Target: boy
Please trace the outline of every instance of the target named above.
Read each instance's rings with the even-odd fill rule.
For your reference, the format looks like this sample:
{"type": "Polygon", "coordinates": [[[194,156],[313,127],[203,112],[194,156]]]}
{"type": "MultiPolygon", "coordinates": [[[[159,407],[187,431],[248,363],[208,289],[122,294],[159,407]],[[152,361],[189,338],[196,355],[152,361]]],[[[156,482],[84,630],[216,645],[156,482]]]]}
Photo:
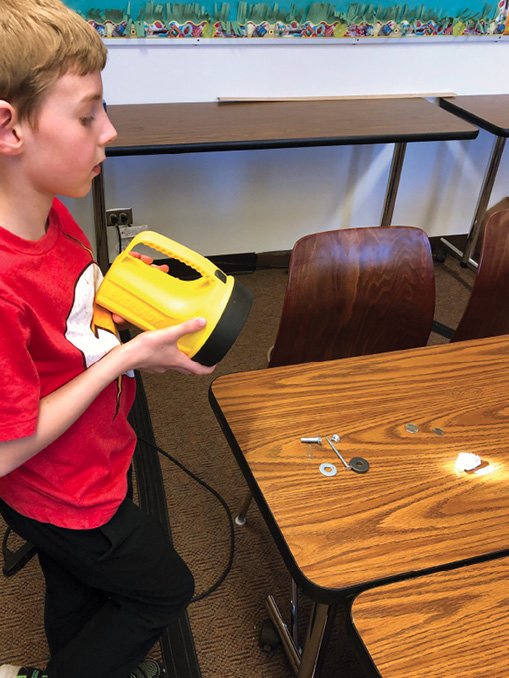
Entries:
{"type": "Polygon", "coordinates": [[[0,665],[0,678],[142,678],[160,675],[156,662],[143,659],[163,630],[187,605],[195,589],[192,576],[157,523],[127,499],[127,475],[136,440],[126,418],[134,397],[133,369],[156,373],[170,369],[189,374],[205,375],[213,371],[190,360],[176,347],[179,337],[204,327],[205,319],[195,318],[173,328],[143,333],[121,346],[110,314],[94,305],[94,295],[101,278],[84,235],[55,195],[85,196],[105,157],[104,147],[116,134],[104,111],[101,75],[107,53],[97,33],[82,19],[58,0],[2,0],[0,4],[0,323],[2,327],[0,393],[0,511],[12,529],[37,547],[46,583],[45,626],[51,657],[45,669],[0,665]]]}

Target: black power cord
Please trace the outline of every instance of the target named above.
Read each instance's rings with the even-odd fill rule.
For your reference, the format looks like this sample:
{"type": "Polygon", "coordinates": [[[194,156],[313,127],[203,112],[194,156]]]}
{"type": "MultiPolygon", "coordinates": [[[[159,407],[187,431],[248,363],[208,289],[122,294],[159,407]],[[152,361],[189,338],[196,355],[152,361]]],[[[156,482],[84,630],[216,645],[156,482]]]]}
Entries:
{"type": "Polygon", "coordinates": [[[209,491],[212,495],[216,497],[225,510],[228,519],[230,531],[230,551],[227,564],[223,572],[215,583],[206,590],[193,598],[189,603],[193,603],[201,600],[216,590],[223,583],[231,569],[233,562],[235,545],[234,524],[229,507],[219,493],[188,469],[180,462],[164,450],[155,444],[139,436],[137,436],[140,441],[156,450],[160,454],[168,459],[195,481],[209,491]]]}

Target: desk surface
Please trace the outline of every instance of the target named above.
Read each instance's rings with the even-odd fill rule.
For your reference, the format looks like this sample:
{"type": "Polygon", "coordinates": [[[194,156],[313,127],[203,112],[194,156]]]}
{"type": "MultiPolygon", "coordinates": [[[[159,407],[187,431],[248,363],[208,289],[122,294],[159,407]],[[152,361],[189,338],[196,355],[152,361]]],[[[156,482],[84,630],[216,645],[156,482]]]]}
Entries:
{"type": "Polygon", "coordinates": [[[452,98],[444,98],[440,99],[440,105],[445,109],[460,116],[466,120],[485,129],[498,136],[506,137],[509,136],[509,95],[473,95],[469,96],[459,96],[452,98]]]}
{"type": "Polygon", "coordinates": [[[296,583],[317,601],[327,602],[369,584],[509,549],[509,336],[327,362],[285,367],[222,376],[212,383],[209,400],[296,583]],[[345,469],[327,444],[310,446],[300,442],[301,436],[340,434],[339,450],[347,460],[355,456],[365,457],[372,467],[364,476],[345,469]],[[473,452],[489,463],[485,476],[455,471],[458,452],[473,452]],[[324,477],[318,470],[322,462],[334,463],[339,471],[335,477],[324,477]],[[420,428],[417,433],[408,432],[405,427],[410,423],[420,428]],[[441,436],[431,432],[437,427],[446,433],[441,436]]]}
{"type": "Polygon", "coordinates": [[[108,113],[118,132],[118,137],[107,149],[107,156],[124,155],[263,148],[294,147],[367,143],[382,143],[475,138],[479,132],[476,128],[424,99],[376,99],[335,101],[225,103],[214,102],[192,103],[113,105],[108,107],[108,113]]]}
{"type": "Polygon", "coordinates": [[[509,642],[509,608],[506,585],[509,580],[509,558],[502,558],[372,589],[362,593],[354,602],[352,609],[353,621],[382,678],[435,678],[439,677],[484,678],[506,678],[508,673],[507,649],[509,642]]]}

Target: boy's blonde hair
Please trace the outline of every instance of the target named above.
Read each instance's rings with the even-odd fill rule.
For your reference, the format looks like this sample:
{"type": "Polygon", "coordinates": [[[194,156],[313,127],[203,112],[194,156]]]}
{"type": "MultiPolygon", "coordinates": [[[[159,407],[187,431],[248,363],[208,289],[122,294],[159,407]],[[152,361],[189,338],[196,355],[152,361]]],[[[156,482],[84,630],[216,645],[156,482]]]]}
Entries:
{"type": "Polygon", "coordinates": [[[107,51],[98,33],[79,15],[58,0],[0,0],[0,100],[7,101],[16,108],[20,120],[28,120],[35,125],[37,112],[48,90],[60,76],[68,72],[83,76],[101,70],[105,67],[107,51]]]}

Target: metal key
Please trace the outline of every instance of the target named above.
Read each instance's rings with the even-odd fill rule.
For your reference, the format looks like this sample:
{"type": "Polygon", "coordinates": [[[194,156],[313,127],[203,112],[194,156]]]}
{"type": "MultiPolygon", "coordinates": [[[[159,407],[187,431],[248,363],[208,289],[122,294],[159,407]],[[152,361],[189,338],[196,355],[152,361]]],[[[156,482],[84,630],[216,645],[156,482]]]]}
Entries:
{"type": "Polygon", "coordinates": [[[333,450],[339,458],[345,467],[345,468],[349,470],[352,468],[351,467],[344,459],[332,442],[329,437],[326,437],[326,439],[329,444],[333,450]]]}

